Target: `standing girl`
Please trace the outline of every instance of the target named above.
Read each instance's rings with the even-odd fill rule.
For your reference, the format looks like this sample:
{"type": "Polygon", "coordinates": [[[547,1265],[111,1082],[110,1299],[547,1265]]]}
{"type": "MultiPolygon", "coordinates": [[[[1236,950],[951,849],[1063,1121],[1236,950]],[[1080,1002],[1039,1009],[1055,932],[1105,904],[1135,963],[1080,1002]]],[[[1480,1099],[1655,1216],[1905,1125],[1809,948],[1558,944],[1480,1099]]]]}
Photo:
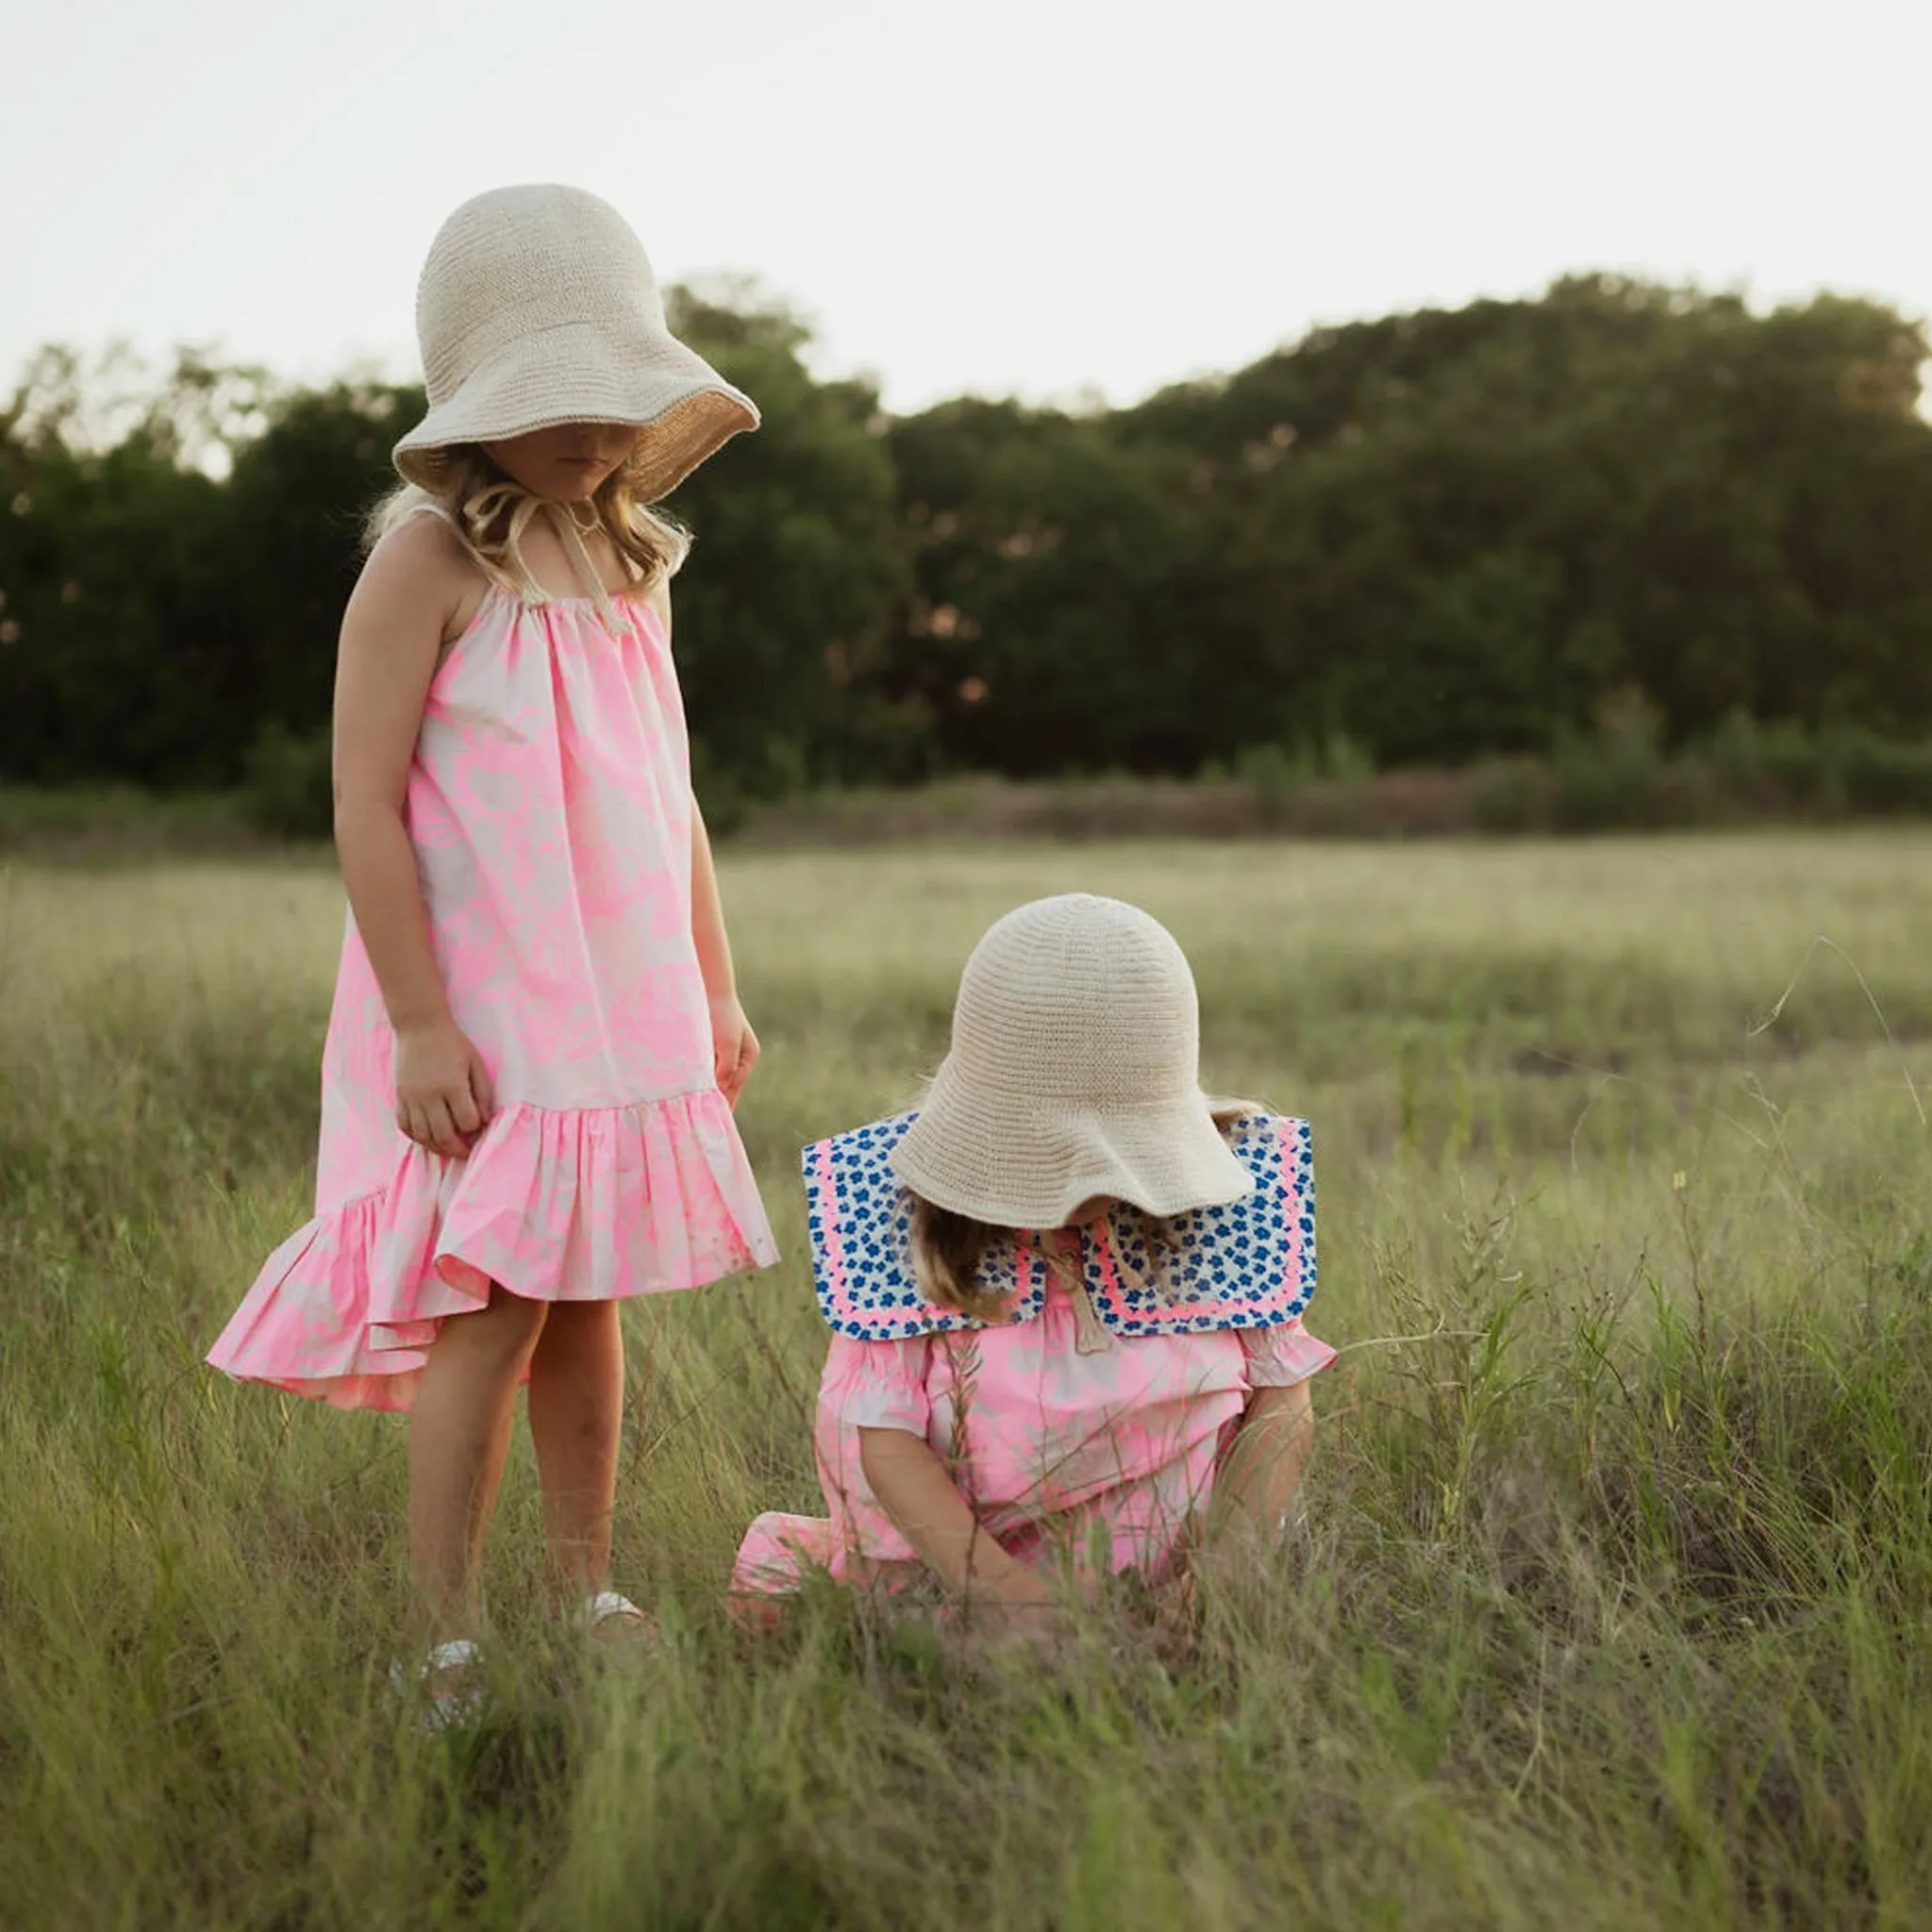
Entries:
{"type": "Polygon", "coordinates": [[[641,1631],[641,1614],[607,1586],[625,1366],[617,1303],[772,1263],[775,1251],[730,1109],[758,1053],[739,1002],[706,832],[691,793],[685,724],[670,650],[668,585],[686,539],[649,508],[757,414],[751,403],[671,334],[643,248],[615,209],[565,187],[519,187],[481,195],[453,214],[433,243],[417,294],[430,410],[395,451],[405,487],[375,513],[374,546],[342,621],[334,720],[335,828],[351,910],[325,1053],[316,1217],[275,1253],[209,1356],[223,1371],[345,1406],[409,1410],[410,1569],[432,1642],[418,1674],[449,1715],[474,1691],[476,1562],[505,1462],[516,1391],[525,1380],[555,1577],[578,1619],[606,1639],[641,1631]]]}
{"type": "Polygon", "coordinates": [[[806,1567],[891,1592],[932,1585],[965,1612],[982,1641],[1048,1641],[1063,1628],[1067,1583],[1088,1591],[1111,1572],[1165,1582],[1192,1556],[1271,1545],[1286,1525],[1313,1438],[1307,1380],[1334,1357],[1298,1320],[1315,1284],[1312,1173],[1306,1123],[1206,1099],[1198,1086],[1196,991],[1174,939],[1145,912],[1112,900],[1075,894],[1024,905],[989,930],[965,965],[950,1047],[922,1109],[808,1147],[805,1167],[819,1300],[834,1334],[822,1380],[815,1449],[829,1518],[762,1515],[741,1545],[733,1587],[746,1608],[796,1589],[806,1567]]]}

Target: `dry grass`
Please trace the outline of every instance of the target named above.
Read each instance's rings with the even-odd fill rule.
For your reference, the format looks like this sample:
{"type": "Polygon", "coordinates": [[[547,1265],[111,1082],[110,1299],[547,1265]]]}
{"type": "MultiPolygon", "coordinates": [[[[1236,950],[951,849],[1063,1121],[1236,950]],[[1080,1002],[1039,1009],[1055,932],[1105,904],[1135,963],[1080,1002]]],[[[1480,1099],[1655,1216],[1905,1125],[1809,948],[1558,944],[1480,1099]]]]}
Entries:
{"type": "Polygon", "coordinates": [[[1912,1925],[1931,1912],[1932,1561],[1932,1243],[1921,1094],[1932,1086],[1932,838],[1905,833],[1497,846],[1089,846],[738,857],[725,876],[747,1001],[769,1051],[743,1119],[789,1256],[772,1275],[635,1312],[621,1580],[660,1606],[675,1641],[660,1669],[608,1677],[555,1645],[530,1612],[535,1485],[518,1460],[493,1552],[500,1717],[465,1746],[418,1739],[386,1696],[401,1550],[402,1431],[224,1384],[197,1362],[260,1257],[307,1208],[317,1053],[341,908],[322,864],[0,874],[0,1923],[28,1926],[1187,1926],[1912,1925]],[[1310,1113],[1319,1134],[1324,1283],[1311,1324],[1346,1350],[1317,1395],[1324,1427],[1307,1545],[1175,1655],[1097,1620],[1063,1672],[969,1689],[928,1651],[815,1601],[777,1642],[745,1653],[720,1612],[717,1588],[746,1517],[813,1496],[805,1424],[820,1342],[805,1285],[791,1151],[804,1138],[893,1106],[940,1052],[958,964],[988,920],[1024,896],[1076,886],[1132,896],[1169,921],[1197,961],[1211,1080],[1310,1113]]]}

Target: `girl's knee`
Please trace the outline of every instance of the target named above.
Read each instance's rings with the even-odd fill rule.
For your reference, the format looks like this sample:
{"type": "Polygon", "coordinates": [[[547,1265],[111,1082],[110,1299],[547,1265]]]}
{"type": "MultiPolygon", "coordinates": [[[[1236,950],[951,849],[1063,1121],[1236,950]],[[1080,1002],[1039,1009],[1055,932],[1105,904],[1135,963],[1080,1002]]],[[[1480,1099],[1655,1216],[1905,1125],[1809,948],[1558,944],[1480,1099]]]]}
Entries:
{"type": "Polygon", "coordinates": [[[623,1343],[619,1311],[615,1302],[561,1302],[551,1305],[535,1353],[540,1364],[621,1360],[623,1343]]]}
{"type": "Polygon", "coordinates": [[[491,1360],[501,1365],[520,1364],[535,1348],[543,1330],[549,1311],[547,1304],[515,1295],[494,1284],[486,1307],[474,1312],[445,1319],[438,1338],[438,1348],[491,1360]]]}
{"type": "Polygon", "coordinates": [[[554,1331],[558,1336],[617,1332],[620,1321],[619,1305],[612,1301],[561,1301],[548,1306],[546,1331],[554,1331]]]}

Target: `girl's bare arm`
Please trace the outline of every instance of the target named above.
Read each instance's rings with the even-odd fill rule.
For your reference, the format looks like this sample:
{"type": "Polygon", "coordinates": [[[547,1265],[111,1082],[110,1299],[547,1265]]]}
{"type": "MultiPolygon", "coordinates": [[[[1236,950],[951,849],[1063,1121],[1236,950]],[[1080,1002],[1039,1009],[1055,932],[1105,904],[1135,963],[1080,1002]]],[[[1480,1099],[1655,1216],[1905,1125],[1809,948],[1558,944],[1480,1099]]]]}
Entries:
{"type": "Polygon", "coordinates": [[[736,997],[735,973],[708,832],[702,814],[693,799],[691,859],[693,937],[707,991],[712,1000],[736,997]]]}
{"type": "Polygon", "coordinates": [[[859,1428],[860,1467],[875,1499],[923,1560],[958,1595],[968,1600],[990,1597],[1008,1605],[1047,1603],[1049,1594],[1041,1579],[1008,1554],[981,1525],[936,1451],[922,1438],[898,1428],[859,1428]]]}
{"type": "MultiPolygon", "coordinates": [[[[708,835],[700,808],[693,797],[691,851],[692,935],[710,1009],[713,1035],[715,1073],[721,1089],[734,1104],[759,1058],[760,1046],[744,1014],[737,993],[735,973],[708,835]]],[[[651,589],[650,601],[669,638],[672,624],[668,585],[661,580],[651,589]]]]}
{"type": "Polygon", "coordinates": [[[1252,1393],[1219,1476],[1210,1510],[1208,1536],[1209,1547],[1273,1546],[1288,1519],[1312,1449],[1314,1420],[1309,1387],[1305,1380],[1286,1387],[1262,1388],[1252,1393]]]}
{"type": "Polygon", "coordinates": [[[460,1156],[490,1109],[487,1073],[453,1021],[433,953],[415,860],[403,816],[407,784],[427,691],[445,639],[462,607],[474,571],[440,522],[421,516],[386,538],[368,560],[344,614],[340,641],[332,745],[336,841],[348,897],[396,1037],[397,1124],[412,1138],[446,1155],[460,1156]]]}

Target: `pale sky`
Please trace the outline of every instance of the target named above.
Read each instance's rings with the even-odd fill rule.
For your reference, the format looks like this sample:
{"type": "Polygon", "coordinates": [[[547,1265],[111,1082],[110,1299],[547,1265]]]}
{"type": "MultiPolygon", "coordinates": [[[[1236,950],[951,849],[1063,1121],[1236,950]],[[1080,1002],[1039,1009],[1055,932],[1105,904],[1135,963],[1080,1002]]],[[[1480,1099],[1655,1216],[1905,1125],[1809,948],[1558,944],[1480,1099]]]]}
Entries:
{"type": "Polygon", "coordinates": [[[565,0],[504,8],[483,0],[70,0],[0,8],[0,383],[48,339],[92,350],[120,335],[153,352],[185,340],[308,380],[366,363],[414,375],[413,287],[441,217],[474,192],[520,180],[565,180],[605,194],[633,221],[663,278],[749,273],[815,323],[822,373],[872,373],[896,409],[966,391],[1132,402],[1166,381],[1234,368],[1318,324],[1541,290],[1557,274],[1604,266],[1781,300],[1827,287],[1932,313],[1924,89],[1932,71],[1932,4],[1920,0],[565,0]]]}

